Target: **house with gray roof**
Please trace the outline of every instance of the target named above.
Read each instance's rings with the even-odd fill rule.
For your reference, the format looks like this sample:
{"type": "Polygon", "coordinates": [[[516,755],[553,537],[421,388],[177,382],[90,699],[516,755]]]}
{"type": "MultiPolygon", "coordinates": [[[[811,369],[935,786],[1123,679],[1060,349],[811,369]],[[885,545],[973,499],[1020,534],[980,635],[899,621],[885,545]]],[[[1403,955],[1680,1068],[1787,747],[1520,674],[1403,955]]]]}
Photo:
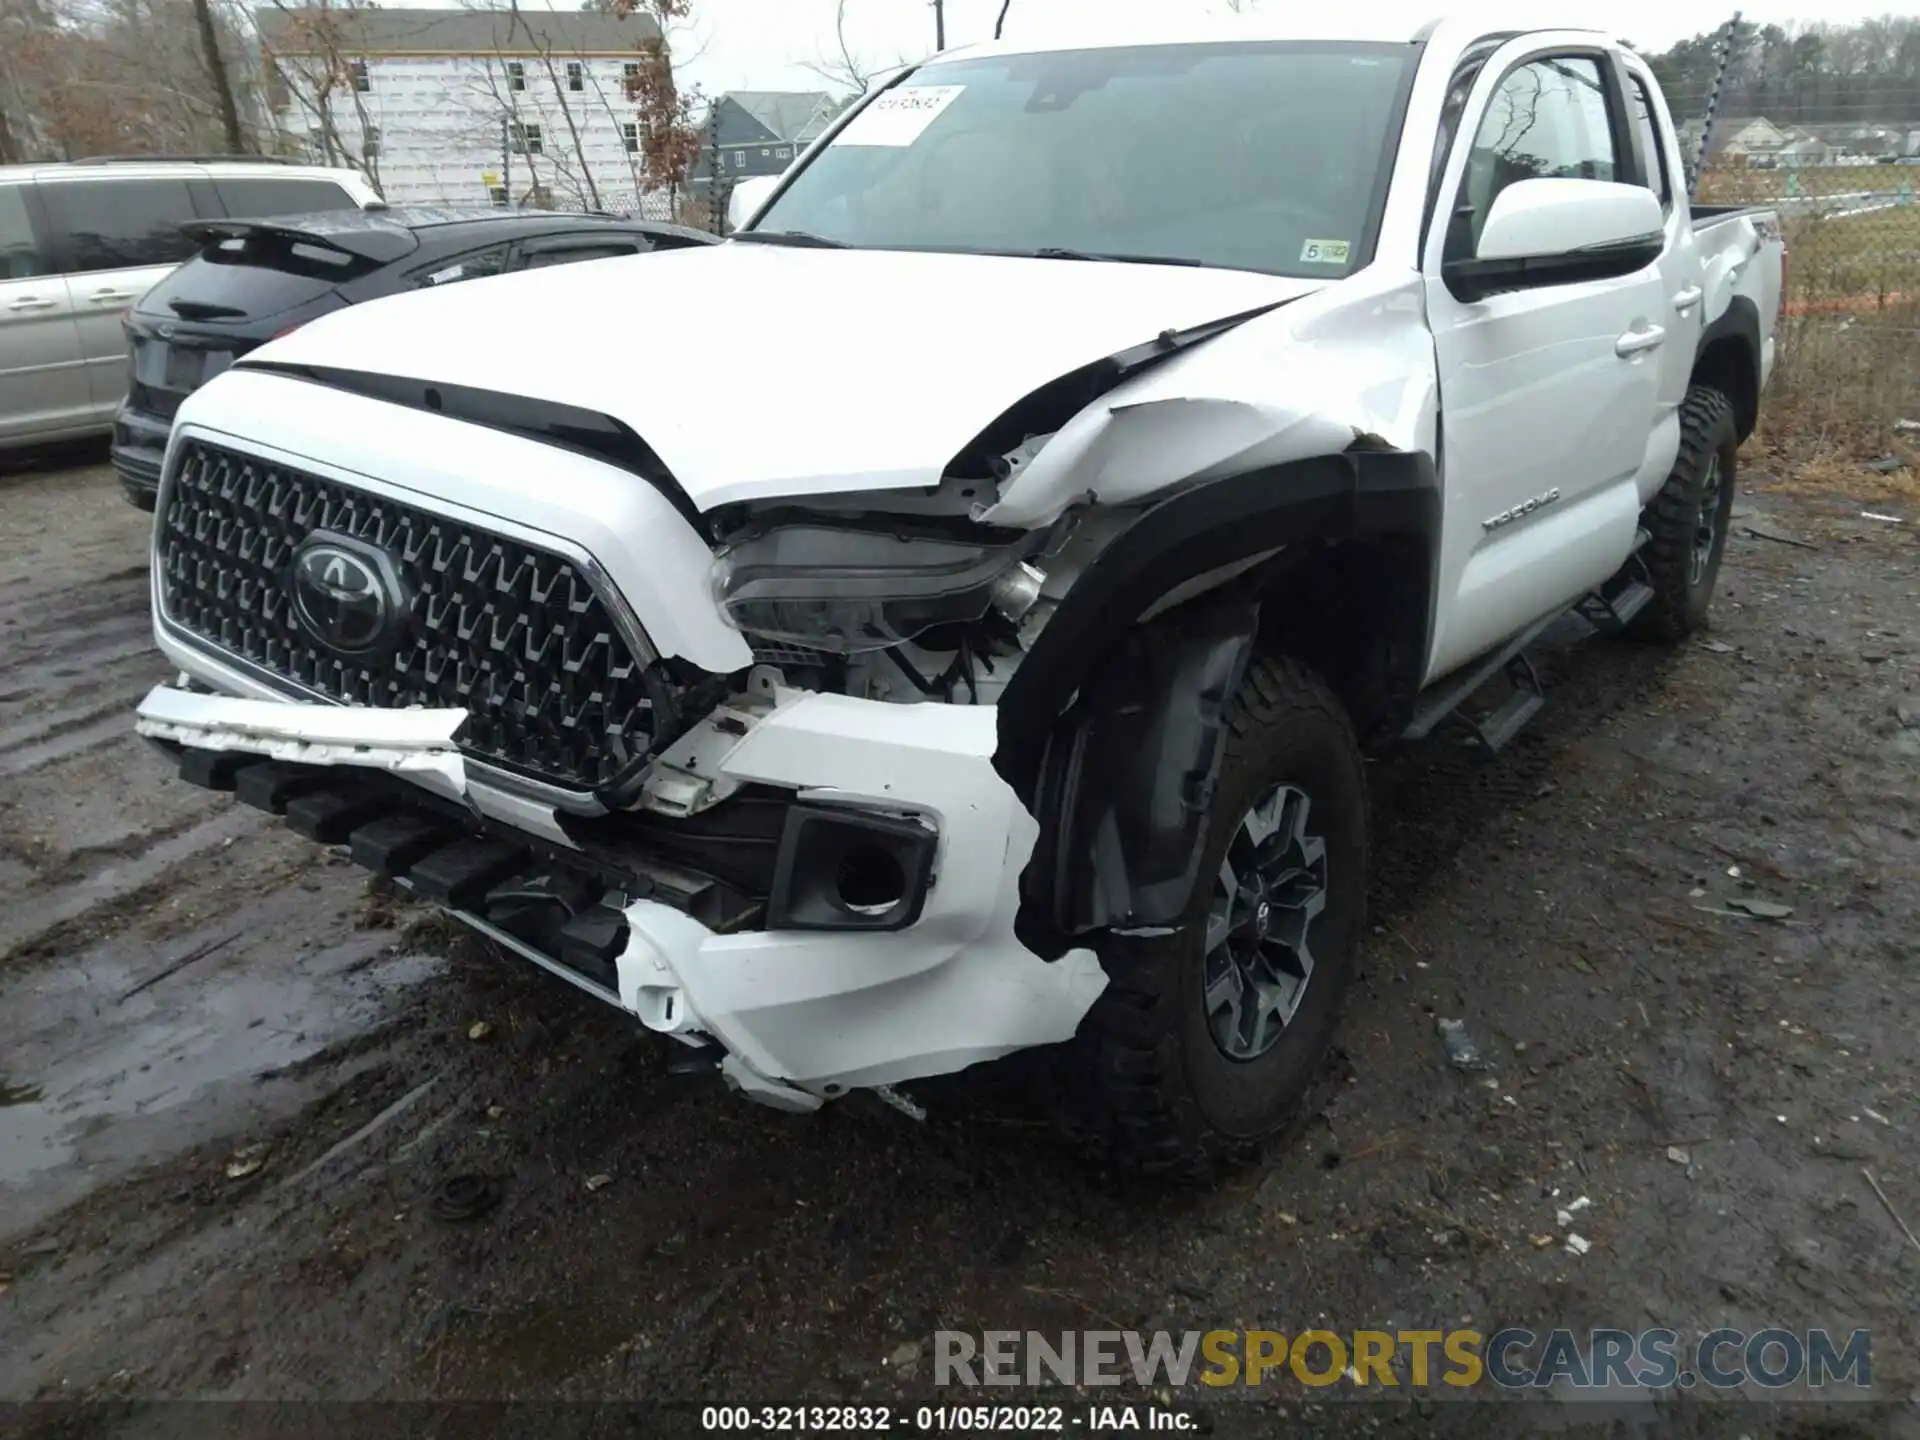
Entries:
{"type": "Polygon", "coordinates": [[[706,118],[706,140],[694,172],[695,185],[703,189],[718,176],[723,186],[752,176],[781,174],[807,145],[817,138],[852,100],[818,92],[730,91],[717,98],[706,118]]]}

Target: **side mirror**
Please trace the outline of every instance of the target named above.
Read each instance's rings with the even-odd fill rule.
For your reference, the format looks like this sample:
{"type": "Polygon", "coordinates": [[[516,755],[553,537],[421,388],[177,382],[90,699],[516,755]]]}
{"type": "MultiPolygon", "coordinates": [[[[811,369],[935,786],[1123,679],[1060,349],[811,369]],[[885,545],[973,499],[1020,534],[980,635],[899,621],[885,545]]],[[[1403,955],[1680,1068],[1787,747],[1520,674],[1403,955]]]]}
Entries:
{"type": "Polygon", "coordinates": [[[742,180],[735,184],[729,196],[726,218],[728,234],[737,231],[753,219],[780,183],[782,176],[754,176],[742,180]]]}
{"type": "Polygon", "coordinates": [[[1664,248],[1665,215],[1658,199],[1645,187],[1597,180],[1545,178],[1518,181],[1502,190],[1492,204],[1472,256],[1451,258],[1443,265],[1443,278],[1457,297],[1472,302],[1496,291],[1608,278],[1630,274],[1656,261],[1664,248]]]}

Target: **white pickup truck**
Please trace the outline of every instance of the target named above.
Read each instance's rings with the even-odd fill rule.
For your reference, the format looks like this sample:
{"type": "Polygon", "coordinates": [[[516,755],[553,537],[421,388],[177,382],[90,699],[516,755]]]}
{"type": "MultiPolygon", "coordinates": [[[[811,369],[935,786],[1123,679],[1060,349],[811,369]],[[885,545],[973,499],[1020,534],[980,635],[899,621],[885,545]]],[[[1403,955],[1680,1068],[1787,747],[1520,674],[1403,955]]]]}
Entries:
{"type": "Polygon", "coordinates": [[[888,80],[818,140],[728,244],[561,268],[384,300],[326,317],[256,351],[184,403],[168,447],[152,542],[155,636],[181,674],[141,703],[138,724],[195,784],[233,790],[655,1030],[756,1099],[802,1111],[862,1087],[913,1111],[900,1083],[1041,1046],[1068,1131],[1117,1165],[1201,1173],[1285,1125],[1322,1057],[1365,925],[1369,827],[1363,754],[1461,718],[1494,751],[1541,705],[1525,647],[1560,615],[1673,641],[1705,623],[1726,536],[1736,457],[1769,378],[1783,254],[1773,215],[1690,208],[1669,111],[1645,62],[1606,33],[1344,19],[1323,32],[1279,15],[951,51],[888,80]],[[1464,702],[1506,673],[1514,689],[1487,714],[1464,702]]]}

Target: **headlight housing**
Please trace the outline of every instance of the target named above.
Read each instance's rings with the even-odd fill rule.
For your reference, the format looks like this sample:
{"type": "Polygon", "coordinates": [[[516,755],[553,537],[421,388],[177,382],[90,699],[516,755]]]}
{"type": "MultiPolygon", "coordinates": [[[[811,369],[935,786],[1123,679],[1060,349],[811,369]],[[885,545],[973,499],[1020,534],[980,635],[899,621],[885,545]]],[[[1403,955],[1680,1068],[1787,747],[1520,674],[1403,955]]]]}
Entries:
{"type": "Polygon", "coordinates": [[[1001,543],[839,528],[823,524],[797,523],[778,526],[730,545],[717,559],[713,573],[716,598],[729,624],[747,634],[841,655],[888,649],[940,625],[978,621],[996,602],[996,586],[1023,591],[1031,585],[1032,571],[1022,563],[1036,543],[1034,536],[1001,543]]]}

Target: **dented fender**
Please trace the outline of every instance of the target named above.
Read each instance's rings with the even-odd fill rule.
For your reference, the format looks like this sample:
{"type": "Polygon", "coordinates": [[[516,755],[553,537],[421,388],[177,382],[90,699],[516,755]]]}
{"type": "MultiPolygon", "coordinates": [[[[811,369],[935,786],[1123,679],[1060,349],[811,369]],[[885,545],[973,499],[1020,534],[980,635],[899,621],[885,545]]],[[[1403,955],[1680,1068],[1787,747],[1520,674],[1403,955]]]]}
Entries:
{"type": "Polygon", "coordinates": [[[1378,447],[1435,454],[1437,441],[1437,370],[1417,274],[1360,276],[1249,319],[1120,383],[1066,420],[1002,486],[995,502],[976,511],[980,523],[1017,528],[1045,526],[1077,502],[1126,507],[1175,488],[1343,451],[1363,439],[1378,447]]]}

